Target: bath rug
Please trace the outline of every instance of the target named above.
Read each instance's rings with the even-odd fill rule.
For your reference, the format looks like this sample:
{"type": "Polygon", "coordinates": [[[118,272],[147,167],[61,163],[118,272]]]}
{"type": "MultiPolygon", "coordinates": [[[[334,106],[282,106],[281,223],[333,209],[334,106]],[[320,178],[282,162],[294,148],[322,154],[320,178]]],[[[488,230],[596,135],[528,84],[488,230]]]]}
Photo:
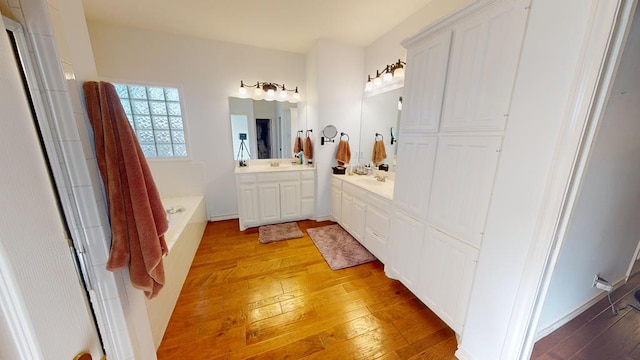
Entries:
{"type": "Polygon", "coordinates": [[[329,266],[333,270],[338,270],[366,263],[376,260],[376,257],[372,254],[338,224],[331,225],[307,229],[307,232],[329,266]]]}
{"type": "Polygon", "coordinates": [[[286,223],[263,226],[259,227],[259,241],[264,244],[284,240],[299,238],[303,237],[303,233],[299,228],[296,222],[286,223]]]}

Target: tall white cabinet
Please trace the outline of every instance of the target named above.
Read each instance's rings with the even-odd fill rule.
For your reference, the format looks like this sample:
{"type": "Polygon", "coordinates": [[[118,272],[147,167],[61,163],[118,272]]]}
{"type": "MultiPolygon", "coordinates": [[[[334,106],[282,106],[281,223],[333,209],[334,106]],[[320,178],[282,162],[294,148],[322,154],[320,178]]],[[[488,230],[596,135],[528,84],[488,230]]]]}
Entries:
{"type": "Polygon", "coordinates": [[[400,280],[456,332],[461,335],[479,253],[482,249],[482,239],[502,143],[503,132],[507,123],[512,89],[517,73],[517,68],[527,14],[527,0],[497,0],[479,2],[423,31],[403,43],[407,50],[407,75],[403,97],[405,101],[400,126],[397,167],[390,235],[388,240],[389,258],[385,270],[389,276],[400,280]]]}

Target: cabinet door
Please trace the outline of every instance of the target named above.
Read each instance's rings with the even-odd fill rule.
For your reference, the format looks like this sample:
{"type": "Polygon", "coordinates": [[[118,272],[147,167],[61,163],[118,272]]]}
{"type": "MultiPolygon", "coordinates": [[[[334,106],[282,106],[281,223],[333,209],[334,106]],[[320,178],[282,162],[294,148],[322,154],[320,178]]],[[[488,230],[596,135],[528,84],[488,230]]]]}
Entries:
{"type": "Polygon", "coordinates": [[[407,58],[407,73],[403,93],[404,111],[402,112],[400,129],[403,133],[408,132],[437,132],[440,121],[451,38],[451,31],[446,31],[430,37],[408,49],[407,58]]]}
{"type": "Polygon", "coordinates": [[[288,220],[299,219],[301,214],[301,193],[300,188],[301,186],[299,182],[284,182],[280,184],[280,214],[281,220],[288,220]]]}
{"type": "Polygon", "coordinates": [[[259,199],[259,208],[260,222],[263,223],[275,222],[280,220],[280,198],[279,183],[269,183],[267,184],[262,184],[258,185],[259,199]]]}
{"type": "Polygon", "coordinates": [[[398,147],[398,157],[393,200],[395,207],[402,210],[411,216],[426,222],[435,160],[437,142],[438,140],[436,136],[415,135],[402,135],[400,139],[398,147]]]}
{"type": "Polygon", "coordinates": [[[429,224],[448,234],[473,246],[479,248],[481,241],[496,170],[502,138],[498,136],[442,136],[439,140],[435,172],[428,220],[429,224]]]}
{"type": "Polygon", "coordinates": [[[418,295],[420,299],[445,321],[456,333],[461,333],[463,327],[477,261],[478,250],[428,226],[420,263],[420,281],[418,295]]]}
{"type": "Polygon", "coordinates": [[[342,196],[341,189],[332,185],[331,190],[331,216],[334,222],[342,223],[342,196]]]}
{"type": "Polygon", "coordinates": [[[315,181],[312,177],[311,179],[302,179],[301,182],[300,197],[301,195],[301,218],[313,218],[315,213],[315,200],[314,202],[315,194],[315,181]]]}
{"type": "Polygon", "coordinates": [[[391,230],[388,247],[390,257],[389,264],[391,275],[397,277],[406,286],[415,293],[417,290],[417,281],[420,275],[420,260],[425,232],[425,224],[399,211],[394,210],[392,215],[391,230]]]}
{"type": "Polygon", "coordinates": [[[351,209],[351,225],[350,232],[359,242],[364,244],[365,232],[365,225],[366,217],[367,205],[365,201],[359,198],[354,196],[351,209]]]}
{"type": "Polygon", "coordinates": [[[350,232],[351,228],[352,218],[352,214],[351,209],[353,201],[353,196],[346,192],[342,192],[341,205],[341,220],[340,224],[346,231],[350,232]]]}
{"type": "Polygon", "coordinates": [[[390,217],[389,213],[369,204],[367,207],[366,220],[365,241],[365,245],[369,251],[377,257],[381,262],[386,263],[387,257],[387,245],[390,222],[390,217]]]}
{"type": "Polygon", "coordinates": [[[454,28],[454,39],[452,47],[444,105],[442,131],[487,130],[503,130],[508,116],[512,90],[516,75],[519,56],[524,34],[525,24],[528,12],[516,1],[508,1],[491,7],[480,14],[468,18],[454,28]]]}
{"type": "Polygon", "coordinates": [[[251,226],[258,224],[259,220],[258,205],[258,187],[254,184],[240,184],[238,188],[240,227],[243,230],[251,226]]]}

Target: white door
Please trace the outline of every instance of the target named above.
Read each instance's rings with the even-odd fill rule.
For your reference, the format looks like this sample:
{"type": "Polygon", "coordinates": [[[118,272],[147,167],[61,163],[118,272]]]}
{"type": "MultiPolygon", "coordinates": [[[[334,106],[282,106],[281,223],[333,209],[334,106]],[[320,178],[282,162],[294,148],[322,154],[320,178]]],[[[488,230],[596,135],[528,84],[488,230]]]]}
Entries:
{"type": "Polygon", "coordinates": [[[519,56],[528,12],[517,1],[508,1],[491,7],[482,14],[470,17],[454,28],[454,41],[452,46],[443,114],[442,131],[487,130],[503,130],[507,120],[513,86],[516,75],[519,56]]]}
{"type": "Polygon", "coordinates": [[[403,93],[404,110],[402,115],[400,128],[402,132],[437,132],[440,121],[447,69],[451,39],[451,31],[445,31],[422,41],[408,49],[407,60],[407,74],[403,93]]]}
{"type": "Polygon", "coordinates": [[[438,140],[436,136],[415,135],[406,134],[400,137],[398,148],[398,158],[393,199],[395,207],[420,220],[426,221],[434,167],[435,162],[436,150],[438,140]]]}
{"type": "Polygon", "coordinates": [[[240,217],[242,222],[241,227],[246,228],[259,223],[258,198],[258,187],[254,184],[239,184],[239,205],[240,217]]]}
{"type": "Polygon", "coordinates": [[[314,217],[315,200],[315,178],[305,179],[303,174],[300,175],[302,176],[301,183],[300,195],[301,199],[300,204],[301,218],[310,218],[314,217]]]}
{"type": "Polygon", "coordinates": [[[280,220],[280,197],[279,184],[277,183],[258,184],[259,208],[260,223],[276,222],[280,220]]]}
{"type": "Polygon", "coordinates": [[[342,193],[340,188],[333,186],[331,188],[331,216],[334,222],[342,223],[342,193]]]}
{"type": "Polygon", "coordinates": [[[451,237],[428,226],[420,262],[420,279],[418,297],[438,315],[457,333],[461,333],[463,327],[477,261],[478,250],[451,237]]]}
{"type": "Polygon", "coordinates": [[[282,220],[288,220],[299,219],[301,214],[301,199],[300,182],[284,182],[280,184],[280,215],[282,220]]]}
{"type": "Polygon", "coordinates": [[[0,323],[0,358],[71,359],[80,352],[90,351],[95,359],[101,357],[100,342],[70,250],[70,245],[56,200],[55,186],[51,183],[42,151],[10,43],[6,34],[3,21],[0,16],[0,24],[3,34],[0,38],[0,106],[3,129],[0,133],[0,167],[6,171],[0,171],[0,305],[3,310],[0,323]]]}
{"type": "Polygon", "coordinates": [[[439,141],[428,220],[429,224],[446,233],[475,247],[480,246],[497,166],[502,139],[500,136],[442,136],[439,141]]]}
{"type": "Polygon", "coordinates": [[[351,227],[350,231],[354,238],[358,240],[360,243],[364,243],[365,228],[366,216],[367,205],[365,201],[357,197],[353,197],[352,210],[352,215],[351,227]]]}
{"type": "Polygon", "coordinates": [[[392,214],[391,228],[390,237],[388,242],[389,258],[388,264],[391,269],[392,275],[396,276],[399,280],[413,292],[417,292],[417,281],[419,277],[420,260],[425,232],[425,224],[395,209],[392,214]]]}
{"type": "Polygon", "coordinates": [[[340,223],[345,230],[350,231],[351,226],[352,222],[352,210],[353,196],[346,192],[342,192],[341,205],[341,221],[340,223]]]}

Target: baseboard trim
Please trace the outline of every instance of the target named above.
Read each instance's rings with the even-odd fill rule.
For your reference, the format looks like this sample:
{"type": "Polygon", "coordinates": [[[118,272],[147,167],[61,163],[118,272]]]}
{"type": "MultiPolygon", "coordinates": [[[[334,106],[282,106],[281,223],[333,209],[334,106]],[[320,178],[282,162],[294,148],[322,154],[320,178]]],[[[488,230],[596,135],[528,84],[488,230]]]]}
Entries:
{"type": "Polygon", "coordinates": [[[316,220],[317,222],[328,221],[332,220],[330,216],[324,216],[322,217],[317,217],[316,220]]]}
{"type": "MultiPolygon", "coordinates": [[[[537,331],[534,337],[535,342],[550,334],[567,323],[575,318],[588,309],[607,296],[607,292],[601,291],[585,303],[568,314],[559,319],[555,322],[544,328],[537,331]]],[[[614,291],[621,286],[625,284],[625,278],[623,278],[614,283],[613,287],[614,291]]]]}
{"type": "Polygon", "coordinates": [[[475,360],[475,357],[474,357],[461,347],[459,346],[454,355],[455,355],[456,358],[460,360],[475,360]]]}
{"type": "Polygon", "coordinates": [[[228,214],[230,215],[211,216],[209,216],[209,221],[213,222],[227,220],[234,219],[238,219],[240,215],[236,214],[228,214]]]}

